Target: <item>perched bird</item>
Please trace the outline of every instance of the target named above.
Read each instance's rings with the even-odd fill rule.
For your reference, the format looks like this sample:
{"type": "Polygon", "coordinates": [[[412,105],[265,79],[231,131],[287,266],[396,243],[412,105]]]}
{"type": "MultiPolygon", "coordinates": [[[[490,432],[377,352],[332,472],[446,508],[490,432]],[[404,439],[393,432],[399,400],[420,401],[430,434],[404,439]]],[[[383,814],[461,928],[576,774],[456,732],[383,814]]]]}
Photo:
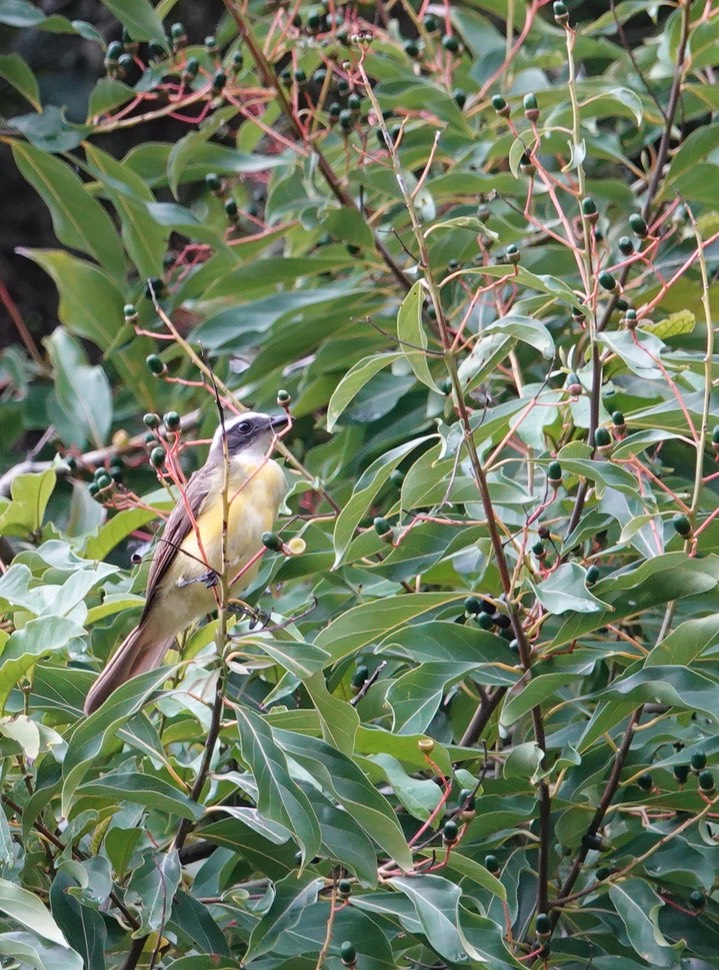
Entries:
{"type": "MultiPolygon", "coordinates": [[[[212,582],[223,569],[223,496],[226,468],[222,431],[220,427],[216,430],[205,465],[194,473],[170,515],[159,539],[149,573],[145,606],[138,625],[126,638],[91,688],[85,701],[85,713],[90,714],[100,706],[114,690],[131,677],[159,666],[177,633],[199,616],[217,608],[212,582]]],[[[229,462],[227,479],[228,511],[226,553],[230,580],[262,547],[261,534],[272,529],[286,490],[284,473],[278,464],[268,457],[277,431],[287,426],[289,418],[249,412],[224,422],[229,462]]],[[[235,596],[250,585],[259,570],[259,560],[241,575],[230,591],[235,596]]]]}

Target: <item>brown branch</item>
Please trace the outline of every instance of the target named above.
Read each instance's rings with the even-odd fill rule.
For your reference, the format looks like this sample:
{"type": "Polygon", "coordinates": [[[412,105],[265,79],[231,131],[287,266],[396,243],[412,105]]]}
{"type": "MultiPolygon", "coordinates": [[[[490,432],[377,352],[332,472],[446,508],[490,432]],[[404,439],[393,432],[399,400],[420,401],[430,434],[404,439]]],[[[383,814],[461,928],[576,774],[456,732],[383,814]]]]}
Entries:
{"type": "Polygon", "coordinates": [[[39,350],[36,343],[22,317],[5,284],[0,279],[0,300],[4,305],[29,354],[38,366],[44,373],[47,369],[47,364],[39,350]]]}

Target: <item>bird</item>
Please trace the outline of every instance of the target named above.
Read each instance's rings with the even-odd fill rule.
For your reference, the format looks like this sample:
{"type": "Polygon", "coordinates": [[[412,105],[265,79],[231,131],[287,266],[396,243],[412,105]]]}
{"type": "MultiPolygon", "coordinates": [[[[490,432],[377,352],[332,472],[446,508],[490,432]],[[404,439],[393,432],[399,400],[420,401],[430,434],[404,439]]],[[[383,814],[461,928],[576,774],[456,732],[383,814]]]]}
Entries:
{"type": "Polygon", "coordinates": [[[223,569],[223,495],[227,478],[228,511],[225,549],[229,578],[244,570],[231,589],[233,597],[247,588],[258,574],[259,560],[242,570],[262,548],[262,533],[271,531],[286,493],[284,470],[269,457],[278,432],[289,425],[289,417],[247,412],[221,423],[214,435],[205,464],[193,474],[169,516],[157,543],[148,577],[145,605],[138,624],[128,635],[89,690],[84,707],[85,715],[96,711],[120,685],[136,675],[159,666],[178,633],[198,617],[216,609],[217,601],[212,588],[223,569]],[[228,460],[226,464],[223,431],[226,440],[228,460]]]}

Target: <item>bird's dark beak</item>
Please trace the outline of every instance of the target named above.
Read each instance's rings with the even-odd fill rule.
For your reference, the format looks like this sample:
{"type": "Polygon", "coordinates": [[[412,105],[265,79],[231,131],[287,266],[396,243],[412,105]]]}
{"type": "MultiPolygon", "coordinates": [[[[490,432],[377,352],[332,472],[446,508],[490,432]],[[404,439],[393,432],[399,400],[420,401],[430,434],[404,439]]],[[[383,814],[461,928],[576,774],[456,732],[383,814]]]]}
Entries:
{"type": "Polygon", "coordinates": [[[283,414],[270,417],[270,426],[275,433],[287,427],[289,423],[289,419],[287,415],[283,414]]]}

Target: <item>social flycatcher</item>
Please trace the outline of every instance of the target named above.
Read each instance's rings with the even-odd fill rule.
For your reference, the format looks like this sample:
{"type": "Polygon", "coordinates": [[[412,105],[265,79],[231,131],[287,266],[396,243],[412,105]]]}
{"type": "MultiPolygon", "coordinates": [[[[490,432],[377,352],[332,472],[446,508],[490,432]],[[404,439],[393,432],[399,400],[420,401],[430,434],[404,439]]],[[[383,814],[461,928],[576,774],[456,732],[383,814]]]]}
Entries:
{"type": "MultiPolygon", "coordinates": [[[[268,457],[276,431],[287,426],[288,418],[249,412],[224,422],[229,463],[226,467],[221,427],[216,430],[205,465],[191,476],[185,491],[170,514],[158,543],[149,573],[145,606],[138,625],[126,638],[89,691],[85,704],[85,713],[90,714],[100,706],[114,690],[131,677],[159,666],[177,633],[198,617],[216,609],[216,600],[211,587],[213,574],[223,571],[223,492],[227,473],[228,512],[226,554],[230,580],[262,548],[261,535],[272,528],[285,493],[285,479],[281,467],[268,457]]],[[[243,573],[231,589],[233,596],[247,588],[257,575],[259,561],[243,573]]]]}

